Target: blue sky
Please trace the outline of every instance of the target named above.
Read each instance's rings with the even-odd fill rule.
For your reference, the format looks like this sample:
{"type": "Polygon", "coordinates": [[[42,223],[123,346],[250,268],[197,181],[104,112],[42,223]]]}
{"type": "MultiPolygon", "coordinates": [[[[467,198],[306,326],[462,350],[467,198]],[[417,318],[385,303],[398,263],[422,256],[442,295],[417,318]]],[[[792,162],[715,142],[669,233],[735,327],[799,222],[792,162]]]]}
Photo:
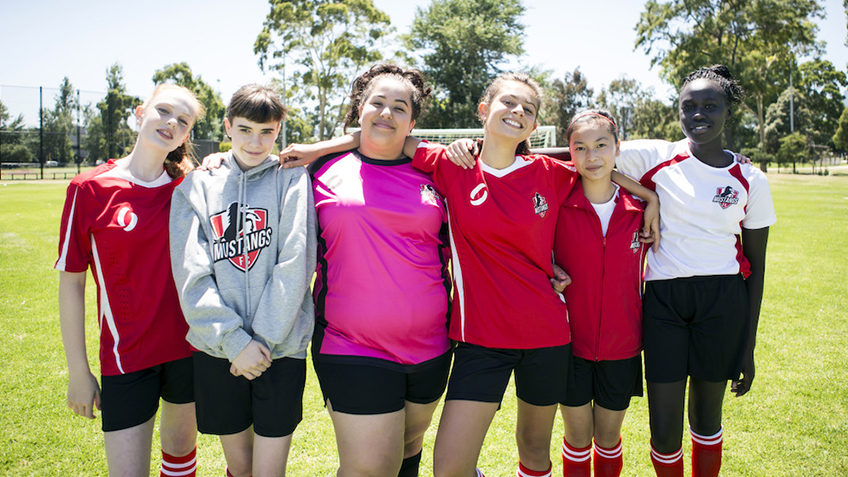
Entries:
{"type": "MultiPolygon", "coordinates": [[[[253,82],[265,83],[272,78],[259,70],[252,46],[270,6],[265,0],[174,0],[170,2],[148,2],[117,0],[84,0],[65,2],[39,0],[21,1],[0,0],[0,16],[3,20],[3,39],[0,43],[0,100],[12,105],[11,96],[26,91],[8,86],[34,87],[56,88],[67,75],[76,89],[91,91],[105,91],[105,70],[116,61],[122,64],[127,88],[133,94],[144,97],[153,89],[152,76],[155,70],[169,64],[184,61],[208,83],[221,92],[225,102],[240,85],[253,82]]],[[[659,98],[665,99],[671,91],[659,78],[657,68],[651,69],[649,56],[633,49],[636,25],[644,2],[633,0],[592,0],[588,1],[524,0],[527,11],[524,17],[526,53],[514,68],[540,64],[559,77],[579,66],[596,92],[623,73],[654,89],[659,98]]],[[[845,14],[841,0],[825,0],[828,18],[820,24],[819,39],[827,41],[827,57],[839,69],[848,66],[845,14]]],[[[375,0],[376,6],[389,14],[396,29],[401,32],[409,28],[417,7],[426,7],[430,0],[375,0]]],[[[54,100],[45,93],[45,104],[50,106],[54,100]]]]}

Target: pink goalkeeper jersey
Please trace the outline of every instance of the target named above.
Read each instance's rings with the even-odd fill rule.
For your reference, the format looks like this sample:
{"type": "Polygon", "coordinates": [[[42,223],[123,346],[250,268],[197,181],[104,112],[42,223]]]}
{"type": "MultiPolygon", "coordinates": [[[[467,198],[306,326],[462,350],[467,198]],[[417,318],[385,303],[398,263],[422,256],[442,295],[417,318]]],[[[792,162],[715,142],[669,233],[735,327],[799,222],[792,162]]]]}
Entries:
{"type": "Polygon", "coordinates": [[[437,188],[444,193],[450,216],[450,234],[455,291],[449,336],[455,340],[493,348],[527,349],[567,345],[571,340],[565,304],[554,291],[549,280],[552,275],[552,249],[557,216],[561,206],[576,182],[578,175],[572,167],[543,155],[516,156],[514,164],[502,170],[492,169],[479,161],[473,169],[465,170],[447,161],[443,147],[421,143],[413,159],[413,166],[432,173],[437,188]]]}
{"type": "Polygon", "coordinates": [[[90,267],[97,287],[98,317],[100,328],[100,358],[102,375],[119,375],[144,369],[191,355],[190,347],[185,338],[188,328],[181,311],[171,269],[169,249],[169,213],[172,191],[181,180],[173,180],[164,172],[155,182],[143,183],[125,173],[112,160],[73,179],[68,188],[62,218],[59,245],[59,257],[55,265],[56,270],[71,272],[85,272],[90,267]]]}
{"type": "Polygon", "coordinates": [[[310,166],[319,227],[317,279],[315,283],[316,327],[313,349],[314,359],[330,359],[334,356],[377,358],[402,365],[417,364],[444,354],[449,348],[447,325],[449,281],[440,232],[447,218],[444,205],[429,176],[413,168],[408,158],[396,160],[374,160],[353,151],[324,157],[310,166]]]}

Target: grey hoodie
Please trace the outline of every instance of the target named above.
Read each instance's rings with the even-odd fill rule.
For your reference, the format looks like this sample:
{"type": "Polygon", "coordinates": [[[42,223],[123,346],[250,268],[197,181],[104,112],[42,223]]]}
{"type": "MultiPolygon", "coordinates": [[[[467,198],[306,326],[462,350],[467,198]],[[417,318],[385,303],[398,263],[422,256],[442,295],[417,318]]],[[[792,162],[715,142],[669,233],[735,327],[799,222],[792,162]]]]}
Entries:
{"type": "Polygon", "coordinates": [[[243,173],[230,153],[219,169],[191,172],[174,191],[170,214],[170,247],[173,272],[183,312],[190,328],[186,338],[193,347],[212,356],[232,361],[253,338],[268,347],[274,360],[283,357],[304,358],[314,325],[314,310],[310,290],[310,285],[316,262],[315,215],[311,184],[304,168],[282,169],[274,156],[243,173]]]}

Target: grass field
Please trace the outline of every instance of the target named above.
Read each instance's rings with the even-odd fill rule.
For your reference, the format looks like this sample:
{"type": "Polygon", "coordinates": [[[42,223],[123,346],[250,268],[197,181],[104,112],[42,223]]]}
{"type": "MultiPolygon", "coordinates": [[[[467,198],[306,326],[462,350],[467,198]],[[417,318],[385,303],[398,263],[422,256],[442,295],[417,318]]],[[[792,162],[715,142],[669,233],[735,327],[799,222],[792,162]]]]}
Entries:
{"type": "MultiPolygon", "coordinates": [[[[845,235],[848,230],[848,177],[825,177],[769,173],[779,220],[771,231],[765,296],[757,350],[757,375],[752,392],[739,400],[728,394],[725,406],[725,442],[723,476],[823,476],[848,475],[848,302],[848,262],[845,256],[845,235]]],[[[106,475],[99,420],[89,421],[74,415],[64,406],[67,374],[60,337],[56,297],[59,274],[51,268],[56,258],[57,235],[66,181],[0,181],[0,363],[4,364],[0,377],[0,475],[33,476],[106,475]]],[[[337,463],[332,428],[322,404],[314,373],[308,374],[304,420],[296,432],[289,464],[289,476],[334,476],[337,463]]],[[[489,477],[514,475],[517,460],[513,435],[515,414],[514,393],[510,389],[485,443],[480,465],[489,477]]],[[[648,455],[648,433],[646,399],[634,399],[624,427],[625,476],[653,475],[648,455]]],[[[199,475],[221,476],[225,465],[218,441],[203,435],[199,441],[199,475]]],[[[96,326],[92,283],[89,279],[87,323],[90,359],[96,371],[96,326]]],[[[434,425],[427,436],[421,476],[430,476],[434,425]]],[[[557,437],[551,451],[555,469],[561,467],[557,437]]],[[[553,435],[562,435],[559,422],[553,435]]]]}

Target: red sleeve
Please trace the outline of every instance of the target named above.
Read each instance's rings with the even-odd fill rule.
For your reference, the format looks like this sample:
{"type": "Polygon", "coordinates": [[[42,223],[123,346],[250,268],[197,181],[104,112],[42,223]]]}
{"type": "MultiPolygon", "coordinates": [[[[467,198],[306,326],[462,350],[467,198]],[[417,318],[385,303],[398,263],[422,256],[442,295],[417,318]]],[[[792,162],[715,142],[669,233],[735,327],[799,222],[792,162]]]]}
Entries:
{"type": "Polygon", "coordinates": [[[57,270],[71,272],[84,272],[88,269],[90,253],[90,242],[88,238],[88,227],[85,222],[84,207],[85,188],[80,184],[72,181],[68,188],[61,221],[57,261],[54,266],[57,270]]]}
{"type": "Polygon", "coordinates": [[[572,162],[566,162],[551,158],[549,158],[552,165],[554,176],[554,184],[556,188],[560,207],[570,194],[579,179],[579,175],[575,167],[572,162]]]}
{"type": "Polygon", "coordinates": [[[431,175],[431,176],[438,191],[445,193],[449,187],[449,183],[453,181],[457,172],[462,168],[451,163],[447,156],[445,147],[437,144],[432,144],[422,141],[419,145],[412,159],[412,163],[413,167],[431,175]]]}

